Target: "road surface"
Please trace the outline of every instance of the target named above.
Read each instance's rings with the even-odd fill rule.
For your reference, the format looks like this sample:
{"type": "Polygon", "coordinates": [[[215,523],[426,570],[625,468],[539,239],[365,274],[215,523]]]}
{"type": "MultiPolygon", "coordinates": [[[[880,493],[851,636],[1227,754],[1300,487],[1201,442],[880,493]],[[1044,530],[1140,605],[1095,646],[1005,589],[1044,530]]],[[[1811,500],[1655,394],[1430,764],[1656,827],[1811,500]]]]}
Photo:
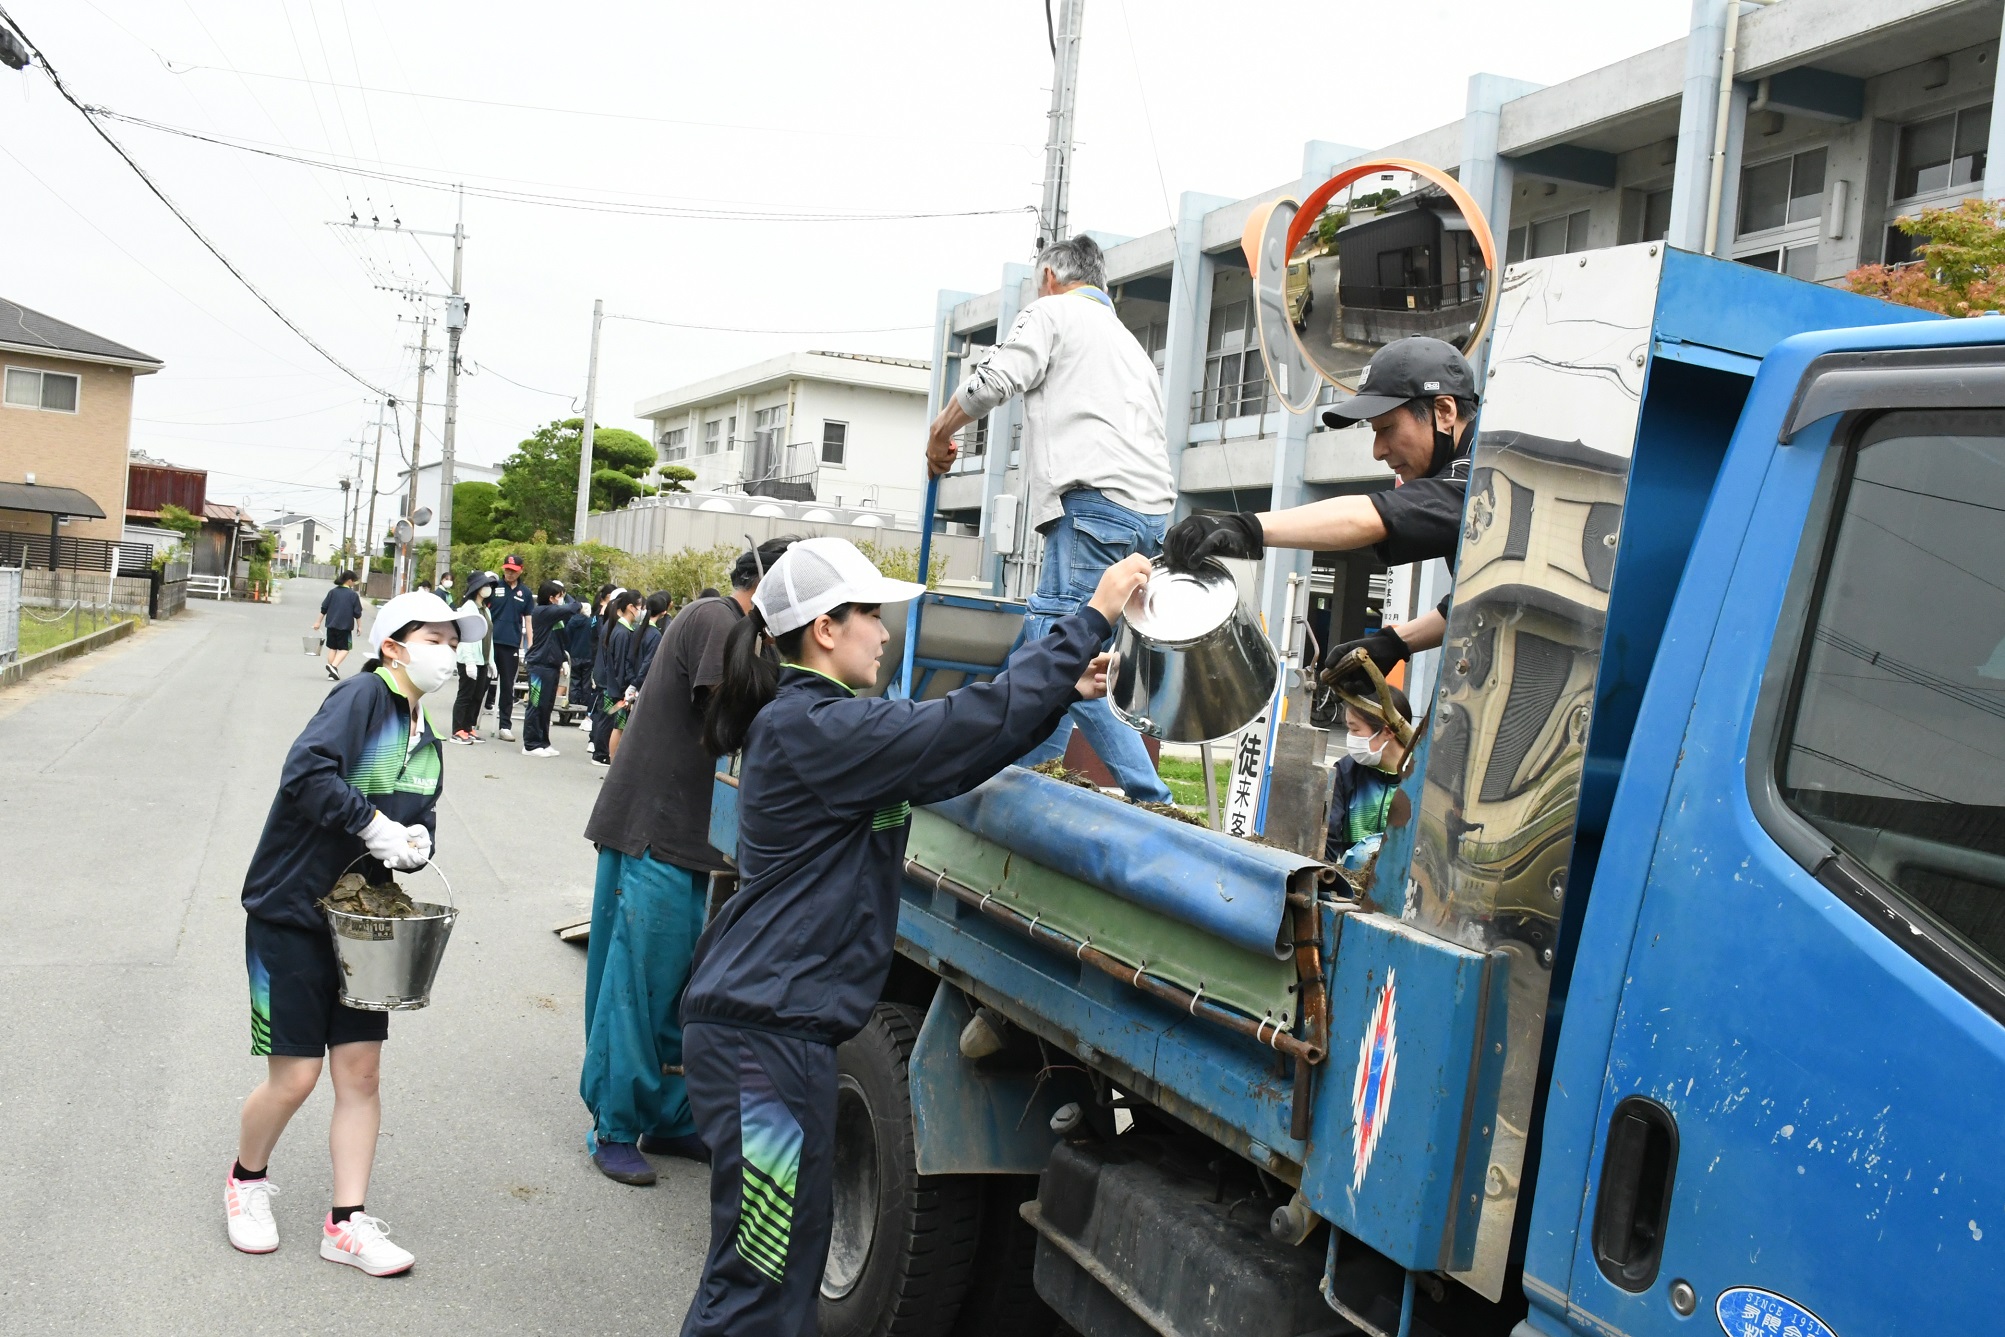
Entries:
{"type": "MultiPolygon", "coordinates": [[[[251,1056],[239,887],[290,743],[330,686],[300,641],[325,586],[293,581],[279,606],[191,602],[187,614],[0,695],[0,858],[0,1327],[10,1334],[538,1333],[661,1334],[676,1329],[698,1277],[707,1231],[707,1171],[688,1162],[660,1160],[661,1184],[642,1190],[605,1181],[582,1154],[586,1115],[577,1097],[584,953],[557,940],[552,925],[589,907],[593,852],[580,835],[598,786],[581,732],[558,730],[559,759],[525,759],[516,743],[446,748],[437,855],[464,908],[428,1010],[393,1016],[383,1064],[384,1127],[368,1206],[419,1259],[407,1278],[377,1280],[317,1257],[318,1226],[329,1205],[327,1078],[291,1126],[271,1164],[282,1244],[273,1256],[242,1256],[227,1245],[220,1197],[241,1103],[264,1067],[251,1056]]],[[[447,723],[450,697],[428,699],[434,721],[447,723]]]]}

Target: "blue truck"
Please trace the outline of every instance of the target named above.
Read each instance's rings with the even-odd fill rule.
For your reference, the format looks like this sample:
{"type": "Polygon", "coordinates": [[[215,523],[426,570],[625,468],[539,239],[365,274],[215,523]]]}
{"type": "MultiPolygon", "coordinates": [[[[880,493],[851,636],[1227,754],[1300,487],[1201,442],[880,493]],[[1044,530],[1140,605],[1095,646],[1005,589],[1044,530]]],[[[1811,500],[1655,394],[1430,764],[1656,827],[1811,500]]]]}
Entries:
{"type": "MultiPolygon", "coordinates": [[[[834,1240],[823,1281],[823,1333],[1300,1335],[1872,1337],[2005,1331],[2005,492],[2005,319],[1950,320],[1648,243],[1517,263],[1503,270],[1449,625],[1416,746],[1375,865],[1353,882],[1308,853],[1229,837],[1022,769],[914,817],[894,969],[871,1027],[842,1049],[834,1240]]],[[[714,840],[731,849],[735,793],[721,777],[714,840]]],[[[1276,749],[1274,787],[1327,783],[1313,761],[1293,775],[1276,749]]]]}

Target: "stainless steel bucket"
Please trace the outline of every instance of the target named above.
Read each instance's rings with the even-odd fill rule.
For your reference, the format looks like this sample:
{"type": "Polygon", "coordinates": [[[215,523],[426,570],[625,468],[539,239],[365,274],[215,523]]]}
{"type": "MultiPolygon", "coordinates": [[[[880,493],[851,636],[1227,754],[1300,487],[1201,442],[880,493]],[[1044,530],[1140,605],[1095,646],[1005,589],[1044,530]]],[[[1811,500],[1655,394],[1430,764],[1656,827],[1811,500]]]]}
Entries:
{"type": "Polygon", "coordinates": [[[320,653],[324,642],[322,636],[311,634],[303,635],[304,651],[307,655],[316,656],[320,653]]]}
{"type": "Polygon", "coordinates": [[[1109,699],[1117,716],[1142,733],[1170,743],[1214,742],[1239,732],[1257,716],[1273,694],[1280,672],[1277,657],[1253,613],[1240,604],[1236,586],[1229,574],[1172,572],[1158,559],[1149,582],[1130,599],[1116,635],[1117,658],[1109,699]]]}
{"type": "Polygon", "coordinates": [[[321,908],[329,924],[341,973],[340,994],[344,1006],[369,1011],[415,1010],[429,1005],[431,989],[457,915],[450,886],[435,864],[427,865],[445,888],[448,901],[445,905],[412,900],[424,914],[410,918],[384,918],[357,915],[321,908]]]}

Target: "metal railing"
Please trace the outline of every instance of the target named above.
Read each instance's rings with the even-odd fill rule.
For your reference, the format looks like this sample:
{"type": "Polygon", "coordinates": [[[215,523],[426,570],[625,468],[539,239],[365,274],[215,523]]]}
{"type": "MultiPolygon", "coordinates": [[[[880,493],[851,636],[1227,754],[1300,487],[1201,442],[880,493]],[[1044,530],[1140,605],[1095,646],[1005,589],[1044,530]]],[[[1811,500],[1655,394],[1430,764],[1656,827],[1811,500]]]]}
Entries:
{"type": "Polygon", "coordinates": [[[57,540],[55,561],[50,562],[50,536],[0,531],[0,566],[108,572],[115,549],[118,556],[120,574],[144,577],[150,572],[153,549],[142,543],[116,543],[106,540],[60,536],[57,540]]]}
{"type": "Polygon", "coordinates": [[[1191,414],[1193,422],[1211,422],[1234,418],[1278,413],[1280,409],[1279,399],[1272,394],[1263,370],[1259,376],[1236,382],[1193,390],[1191,398],[1191,414]]]}
{"type": "Polygon", "coordinates": [[[1360,283],[1342,283],[1339,287],[1339,299],[1343,306],[1385,311],[1404,310],[1432,311],[1476,302],[1480,299],[1481,284],[1475,279],[1418,285],[1376,285],[1360,283]]]}

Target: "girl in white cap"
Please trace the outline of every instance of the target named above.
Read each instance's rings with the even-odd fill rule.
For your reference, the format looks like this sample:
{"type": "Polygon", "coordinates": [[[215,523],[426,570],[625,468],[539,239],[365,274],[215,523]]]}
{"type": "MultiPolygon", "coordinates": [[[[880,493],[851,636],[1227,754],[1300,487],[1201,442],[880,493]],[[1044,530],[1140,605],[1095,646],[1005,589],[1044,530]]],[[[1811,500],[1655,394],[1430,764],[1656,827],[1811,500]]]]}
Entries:
{"type": "Polygon", "coordinates": [[[334,1103],[330,1133],[334,1205],[321,1224],[321,1257],[382,1277],[409,1270],[414,1256],[390,1241],[383,1222],[366,1214],[364,1204],[381,1118],[377,1079],[388,1014],[349,1008],[340,1003],[339,970],[328,927],[316,904],[352,866],[377,883],[391,870],[415,870],[430,860],[442,774],[442,747],[419,701],[455,678],[457,642],[485,633],[481,614],[457,614],[433,592],[396,596],[378,611],[368,637],[373,654],[361,674],[336,685],[291,748],[243,889],[253,1055],[267,1059],[266,1078],[243,1103],[237,1153],[225,1183],[225,1206],[230,1243],[246,1253],[269,1253],[279,1247],[267,1164],[283,1130],[318,1082],[324,1053],[332,1072],[334,1103]]]}
{"type": "Polygon", "coordinates": [[[892,957],[911,804],[936,802],[976,787],[1048,735],[1071,704],[1104,695],[1106,660],[1098,653],[1131,593],[1148,578],[1149,561],[1137,555],[1107,568],[1089,604],[1013,654],[1004,673],[928,702],[858,696],[876,682],[886,633],[879,606],[917,597],[921,585],[885,578],[845,539],[813,538],[796,542],[763,573],[748,612],[726,641],[724,675],[709,702],[705,738],[714,753],[740,751],[738,859],[741,886],[700,939],[682,1007],[684,1074],[699,1135],[712,1153],[712,1237],[703,1277],[682,1334],[812,1333],[831,1229],[837,1046],[861,1030],[880,998],[892,957]]]}

